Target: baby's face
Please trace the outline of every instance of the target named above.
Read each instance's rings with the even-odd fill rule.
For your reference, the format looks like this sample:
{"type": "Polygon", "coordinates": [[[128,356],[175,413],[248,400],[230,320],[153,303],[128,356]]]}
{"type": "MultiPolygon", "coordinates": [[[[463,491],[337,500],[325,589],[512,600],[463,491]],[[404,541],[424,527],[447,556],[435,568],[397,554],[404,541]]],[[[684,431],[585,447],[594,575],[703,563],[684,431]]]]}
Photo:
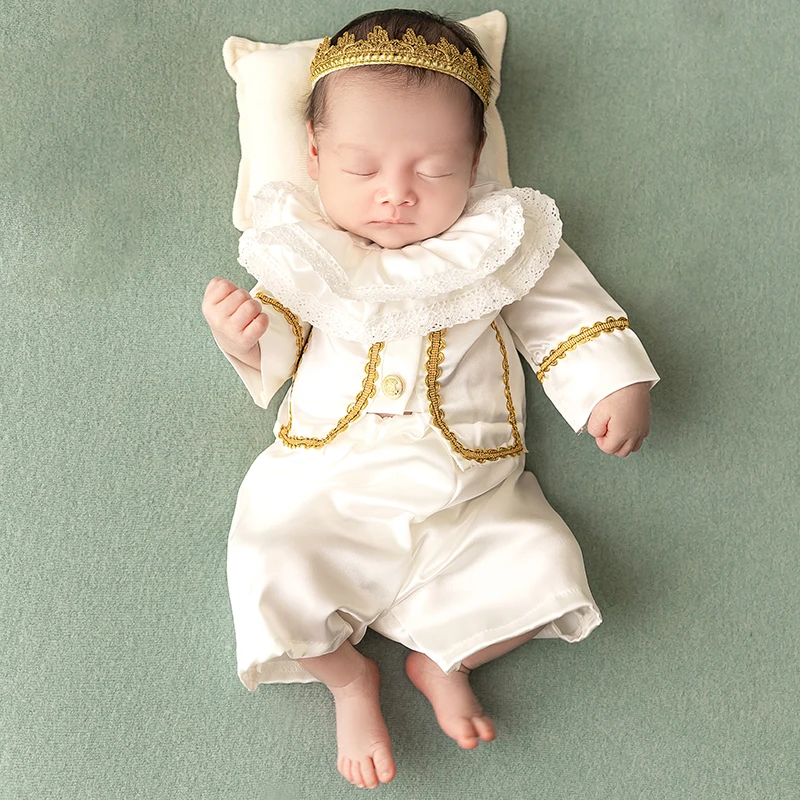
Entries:
{"type": "Polygon", "coordinates": [[[369,76],[359,78],[357,68],[328,76],[336,81],[329,88],[327,125],[316,134],[308,122],[308,173],[318,184],[320,198],[328,216],[341,227],[391,250],[438,235],[449,228],[459,218],[466,204],[470,187],[474,184],[480,152],[476,153],[469,131],[469,88],[453,78],[447,87],[438,86],[398,88],[369,76]]]}

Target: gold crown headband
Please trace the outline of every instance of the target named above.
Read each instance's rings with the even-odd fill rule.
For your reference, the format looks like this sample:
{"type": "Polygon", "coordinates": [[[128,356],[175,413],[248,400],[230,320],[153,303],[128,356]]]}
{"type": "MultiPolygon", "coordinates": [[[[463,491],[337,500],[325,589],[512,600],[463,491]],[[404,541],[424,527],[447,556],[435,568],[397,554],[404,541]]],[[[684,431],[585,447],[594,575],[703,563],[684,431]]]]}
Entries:
{"type": "Polygon", "coordinates": [[[418,36],[409,27],[401,39],[390,39],[386,30],[376,25],[366,38],[356,41],[353,34],[346,32],[339,38],[336,45],[331,45],[329,37],[325,36],[319,45],[310,66],[310,78],[312,87],[323,76],[334,71],[354,66],[391,63],[428,69],[452,76],[466,84],[481,98],[486,108],[489,104],[490,92],[490,72],[486,66],[479,66],[477,59],[467,47],[462,54],[452,43],[441,37],[438,44],[429,44],[423,36],[418,36]]]}

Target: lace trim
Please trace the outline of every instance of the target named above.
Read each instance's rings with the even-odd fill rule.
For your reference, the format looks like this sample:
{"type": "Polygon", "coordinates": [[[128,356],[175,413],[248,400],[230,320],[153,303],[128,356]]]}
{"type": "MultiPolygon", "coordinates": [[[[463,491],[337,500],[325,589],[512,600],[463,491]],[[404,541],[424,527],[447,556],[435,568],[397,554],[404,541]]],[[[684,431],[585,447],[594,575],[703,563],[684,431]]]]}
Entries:
{"type": "Polygon", "coordinates": [[[514,193],[531,205],[540,197],[545,221],[523,238],[520,246],[505,270],[496,270],[503,275],[486,274],[478,283],[444,297],[438,290],[441,284],[428,288],[434,295],[417,303],[385,302],[379,310],[364,307],[365,302],[336,298],[340,303],[336,305],[327,305],[313,294],[299,290],[282,262],[261,243],[254,230],[240,239],[239,263],[270,289],[280,301],[293,309],[302,319],[336,337],[368,343],[401,339],[468,322],[491,314],[526,295],[547,268],[560,242],[561,224],[557,209],[551,199],[529,188],[515,188],[514,193]]]}
{"type": "MultiPolygon", "coordinates": [[[[530,213],[544,220],[548,215],[560,220],[553,201],[548,197],[531,189],[514,188],[470,199],[462,215],[494,214],[499,219],[499,233],[487,248],[476,267],[467,270],[456,268],[447,272],[396,285],[379,284],[364,286],[351,286],[347,274],[333,255],[306,230],[296,223],[277,225],[270,225],[269,218],[274,212],[267,206],[256,209],[254,213],[258,241],[265,245],[286,246],[302,259],[310,264],[335,295],[344,299],[371,302],[421,298],[443,294],[462,289],[496,270],[510,260],[522,240],[525,230],[524,202],[530,213]]],[[[291,184],[282,183],[275,193],[274,205],[279,203],[291,184]]],[[[351,236],[343,231],[342,236],[351,236]]],[[[311,196],[305,191],[306,199],[311,196]]]]}
{"type": "MultiPolygon", "coordinates": [[[[292,435],[290,431],[292,422],[291,399],[288,403],[288,423],[280,428],[279,437],[287,447],[322,448],[335,438],[360,416],[367,403],[376,393],[375,380],[377,376],[377,368],[380,362],[380,353],[384,346],[385,342],[375,342],[370,348],[361,391],[357,396],[354,402],[348,406],[346,414],[324,438],[318,438],[292,435]]],[[[311,332],[302,351],[304,352],[311,338],[311,332]]],[[[302,356],[301,352],[295,371],[299,366],[302,356]]]]}
{"type": "Polygon", "coordinates": [[[341,308],[321,306],[315,297],[298,292],[291,281],[279,269],[266,276],[260,268],[264,266],[264,256],[246,240],[242,246],[239,261],[252,274],[264,283],[268,283],[272,292],[295,310],[302,319],[336,337],[368,343],[378,340],[393,341],[415,335],[426,335],[432,331],[468,322],[491,314],[525,296],[545,271],[557,243],[535,267],[521,275],[513,276],[517,279],[508,287],[489,275],[479,286],[473,287],[456,296],[431,301],[421,307],[410,310],[403,308],[378,314],[364,321],[353,320],[349,313],[341,308]]]}
{"type": "Polygon", "coordinates": [[[291,328],[295,336],[297,348],[297,354],[292,374],[296,371],[304,346],[304,342],[302,326],[299,318],[274,298],[270,297],[263,292],[258,292],[253,296],[263,304],[269,305],[282,314],[291,328]]]}
{"type": "Polygon", "coordinates": [[[446,329],[429,333],[429,341],[426,383],[431,415],[434,423],[448,440],[453,450],[464,458],[474,460],[480,463],[518,455],[525,451],[517,425],[515,410],[510,389],[509,368],[506,348],[496,324],[492,323],[502,356],[503,378],[507,408],[509,413],[508,420],[512,430],[513,445],[489,449],[470,449],[461,444],[446,424],[444,411],[441,407],[441,397],[438,379],[442,373],[441,365],[444,361],[445,335],[446,329]]]}
{"type": "Polygon", "coordinates": [[[566,341],[561,343],[548,354],[541,364],[536,374],[541,384],[551,366],[564,357],[568,351],[575,350],[578,345],[599,337],[602,332],[608,333],[629,328],[629,321],[626,317],[615,318],[608,316],[605,322],[598,322],[590,327],[582,327],[578,334],[570,335],[566,341]]]}

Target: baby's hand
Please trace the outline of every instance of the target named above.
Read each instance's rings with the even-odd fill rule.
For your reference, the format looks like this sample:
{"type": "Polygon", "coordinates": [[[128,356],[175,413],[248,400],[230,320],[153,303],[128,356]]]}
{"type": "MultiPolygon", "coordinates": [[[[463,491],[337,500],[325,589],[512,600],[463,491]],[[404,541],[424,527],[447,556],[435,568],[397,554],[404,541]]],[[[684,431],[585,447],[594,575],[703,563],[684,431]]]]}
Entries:
{"type": "Polygon", "coordinates": [[[648,382],[641,382],[624,387],[612,393],[598,402],[591,413],[586,429],[596,440],[598,446],[603,452],[623,457],[639,450],[644,439],[650,433],[650,403],[648,382]]]}
{"type": "Polygon", "coordinates": [[[238,287],[232,282],[215,276],[211,280],[206,288],[202,304],[202,312],[221,348],[232,355],[240,358],[247,356],[267,329],[270,318],[263,312],[261,302],[253,297],[245,290],[238,287]]]}

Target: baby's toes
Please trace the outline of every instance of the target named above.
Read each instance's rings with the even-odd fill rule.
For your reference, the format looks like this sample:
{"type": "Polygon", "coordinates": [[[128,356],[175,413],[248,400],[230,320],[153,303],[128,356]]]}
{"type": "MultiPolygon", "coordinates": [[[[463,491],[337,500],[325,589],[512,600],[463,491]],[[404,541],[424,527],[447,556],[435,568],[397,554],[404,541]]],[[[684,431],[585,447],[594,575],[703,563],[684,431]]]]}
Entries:
{"type": "Polygon", "coordinates": [[[470,718],[464,717],[459,717],[450,720],[447,726],[446,731],[463,749],[472,749],[478,745],[478,736],[474,726],[470,718]]]}
{"type": "Polygon", "coordinates": [[[361,776],[359,767],[357,761],[349,759],[344,759],[342,769],[341,767],[340,772],[351,784],[358,785],[361,783],[361,776]]]}
{"type": "Polygon", "coordinates": [[[364,785],[361,772],[361,766],[358,760],[353,759],[351,763],[350,773],[351,777],[349,781],[362,789],[364,785]]]}
{"type": "Polygon", "coordinates": [[[493,741],[496,737],[496,731],[495,726],[491,718],[487,716],[477,716],[472,718],[473,725],[479,737],[484,741],[493,741]]]}
{"type": "Polygon", "coordinates": [[[378,784],[378,781],[372,759],[368,757],[360,763],[361,785],[362,785],[368,788],[377,788],[378,784]]]}
{"type": "Polygon", "coordinates": [[[392,757],[391,752],[388,748],[379,748],[375,753],[373,757],[374,765],[377,773],[377,777],[381,782],[386,783],[390,782],[395,776],[396,770],[394,762],[392,757]]]}

